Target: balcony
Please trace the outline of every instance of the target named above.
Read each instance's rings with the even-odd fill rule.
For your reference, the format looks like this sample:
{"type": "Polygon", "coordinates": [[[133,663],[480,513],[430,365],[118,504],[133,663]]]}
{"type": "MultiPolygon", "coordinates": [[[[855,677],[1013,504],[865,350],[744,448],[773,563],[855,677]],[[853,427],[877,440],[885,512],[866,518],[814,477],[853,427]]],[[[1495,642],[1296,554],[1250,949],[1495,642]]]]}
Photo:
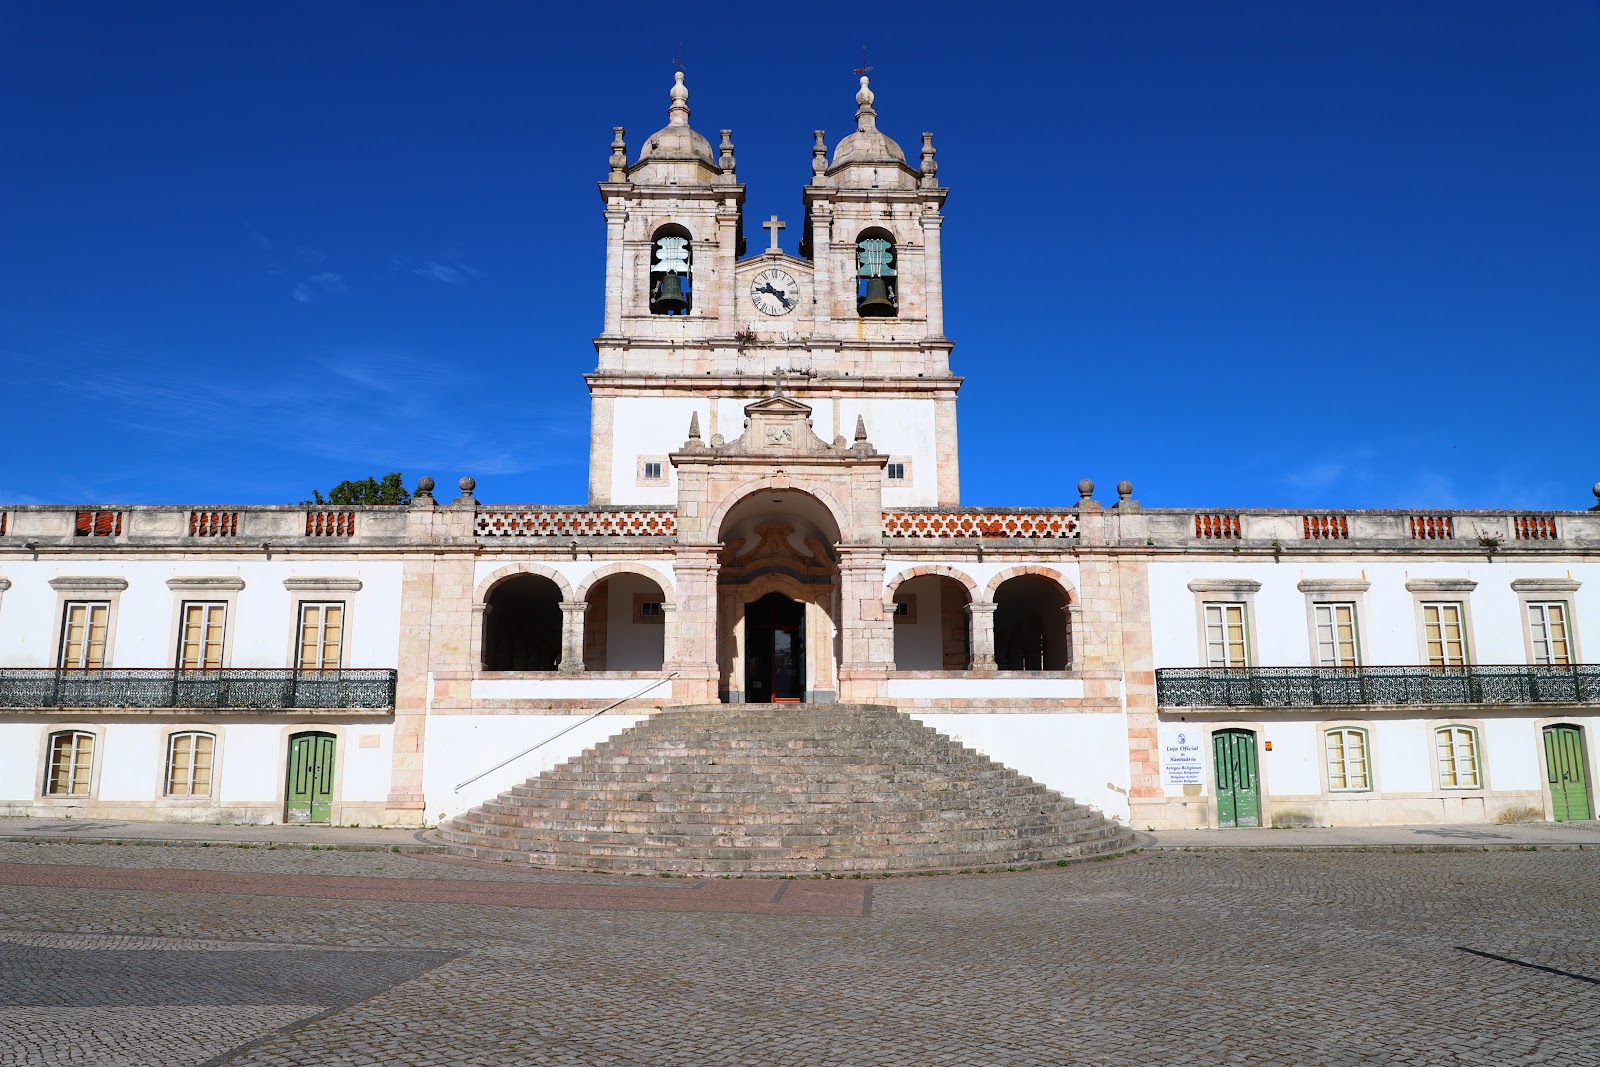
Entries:
{"type": "Polygon", "coordinates": [[[320,672],[285,669],[231,669],[211,671],[184,671],[169,669],[122,669],[68,670],[45,668],[0,668],[0,708],[169,709],[200,709],[243,712],[301,709],[388,709],[394,707],[397,671],[386,669],[356,669],[320,672]]]}
{"type": "Polygon", "coordinates": [[[1284,708],[1407,705],[1461,705],[1600,704],[1600,663],[1561,666],[1477,665],[1463,667],[1393,666],[1342,668],[1292,667],[1213,668],[1165,668],[1156,670],[1158,704],[1163,707],[1239,707],[1284,708]]]}

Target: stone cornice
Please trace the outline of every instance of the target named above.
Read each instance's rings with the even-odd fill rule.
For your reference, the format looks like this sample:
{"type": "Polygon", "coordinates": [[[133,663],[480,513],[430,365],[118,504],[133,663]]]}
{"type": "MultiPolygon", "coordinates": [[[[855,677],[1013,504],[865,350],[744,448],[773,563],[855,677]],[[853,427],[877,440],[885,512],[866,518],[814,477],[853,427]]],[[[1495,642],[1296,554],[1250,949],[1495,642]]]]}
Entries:
{"type": "Polygon", "coordinates": [[[283,579],[284,589],[291,591],[320,590],[339,590],[358,591],[364,586],[360,578],[346,577],[297,576],[283,579]]]}
{"type": "Polygon", "coordinates": [[[1303,593],[1348,592],[1366,592],[1370,587],[1370,582],[1360,579],[1330,578],[1332,579],[1306,579],[1299,582],[1297,586],[1298,590],[1303,593]]]}
{"type": "Polygon", "coordinates": [[[80,592],[109,592],[127,590],[129,583],[125,578],[113,576],[88,576],[86,577],[60,577],[49,580],[48,584],[57,591],[80,592]]]}
{"type": "Polygon", "coordinates": [[[176,577],[166,580],[167,587],[173,591],[198,589],[209,590],[242,590],[245,586],[244,579],[232,576],[197,576],[195,577],[176,577]]]}
{"type": "Polygon", "coordinates": [[[1205,592],[1254,593],[1260,590],[1262,582],[1249,579],[1195,579],[1188,583],[1188,589],[1192,592],[1200,593],[1205,592]]]}
{"type": "Polygon", "coordinates": [[[1581,583],[1571,578],[1522,578],[1511,581],[1510,586],[1515,592],[1536,592],[1540,593],[1555,592],[1574,592],[1580,588],[1581,583]]]}
{"type": "Polygon", "coordinates": [[[1407,590],[1414,593],[1449,592],[1460,592],[1469,593],[1477,587],[1478,583],[1474,580],[1461,578],[1415,578],[1408,580],[1405,584],[1407,590]]]}

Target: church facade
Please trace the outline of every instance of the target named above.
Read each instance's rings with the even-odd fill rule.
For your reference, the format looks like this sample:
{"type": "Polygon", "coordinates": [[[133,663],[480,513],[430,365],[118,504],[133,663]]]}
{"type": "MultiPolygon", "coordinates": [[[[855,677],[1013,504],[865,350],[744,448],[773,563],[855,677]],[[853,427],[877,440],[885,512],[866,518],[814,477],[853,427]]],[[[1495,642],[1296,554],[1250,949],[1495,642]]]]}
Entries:
{"type": "Polygon", "coordinates": [[[482,504],[468,476],[453,499],[422,478],[410,507],[0,506],[0,813],[63,817],[424,825],[455,816],[667,706],[715,704],[887,705],[1133,828],[1593,818],[1600,669],[1584,664],[1580,641],[1600,620],[1600,513],[1200,510],[1142,507],[1125,481],[1104,504],[1088,481],[1056,508],[973,507],[960,503],[953,342],[944,334],[941,235],[945,201],[930,133],[911,156],[877,127],[876,98],[862,77],[853,131],[830,149],[818,130],[793,254],[782,249],[786,225],[772,217],[750,251],[731,130],[714,143],[693,128],[682,73],[670,91],[668,124],[631,151],[619,126],[601,192],[607,249],[603,317],[593,372],[589,502],[575,506],[482,504]]]}

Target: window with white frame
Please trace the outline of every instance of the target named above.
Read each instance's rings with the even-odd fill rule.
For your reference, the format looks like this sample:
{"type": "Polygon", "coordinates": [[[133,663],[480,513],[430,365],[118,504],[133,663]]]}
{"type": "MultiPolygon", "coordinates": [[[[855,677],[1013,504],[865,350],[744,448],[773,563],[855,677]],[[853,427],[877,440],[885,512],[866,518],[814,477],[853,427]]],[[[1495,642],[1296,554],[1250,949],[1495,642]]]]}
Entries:
{"type": "Polygon", "coordinates": [[[1447,789],[1469,789],[1481,787],[1481,773],[1478,734],[1473,727],[1453,725],[1438,728],[1435,732],[1436,750],[1440,787],[1447,789]]]}
{"type": "Polygon", "coordinates": [[[87,797],[90,792],[95,736],[84,731],[62,731],[50,735],[48,749],[44,795],[58,797],[87,797]]]}
{"type": "Polygon", "coordinates": [[[890,462],[885,466],[887,480],[902,481],[906,479],[905,466],[904,462],[890,462]]]}
{"type": "Polygon", "coordinates": [[[1326,764],[1330,791],[1367,791],[1371,790],[1370,757],[1367,732],[1363,728],[1332,728],[1325,732],[1326,764]]]}
{"type": "Polygon", "coordinates": [[[71,601],[65,604],[59,652],[58,666],[64,669],[79,670],[99,669],[103,668],[110,611],[110,602],[71,601]]]}
{"type": "Polygon", "coordinates": [[[184,671],[213,671],[222,668],[223,644],[227,604],[219,602],[186,602],[182,605],[177,667],[184,671]]]}
{"type": "Polygon", "coordinates": [[[212,734],[201,732],[184,732],[172,734],[169,740],[165,791],[168,796],[210,796],[212,789],[212,771],[214,763],[215,738],[212,734]]]}
{"type": "Polygon", "coordinates": [[[1567,604],[1563,601],[1531,602],[1527,605],[1529,630],[1534,663],[1542,665],[1568,665],[1572,662],[1567,617],[1567,604]]]}
{"type": "Polygon", "coordinates": [[[1233,603],[1206,603],[1204,609],[1207,667],[1240,668],[1247,666],[1246,605],[1233,603]]]}
{"type": "Polygon", "coordinates": [[[1355,603],[1318,603],[1313,605],[1315,625],[1318,665],[1329,667],[1355,667],[1359,665],[1356,607],[1355,603]]]}
{"type": "Polygon", "coordinates": [[[1455,602],[1431,602],[1421,604],[1425,642],[1429,666],[1447,668],[1466,666],[1468,659],[1462,604],[1455,602]]]}
{"type": "Polygon", "coordinates": [[[300,670],[336,670],[340,667],[343,641],[344,602],[322,602],[318,603],[302,603],[300,612],[297,666],[300,670]]]}

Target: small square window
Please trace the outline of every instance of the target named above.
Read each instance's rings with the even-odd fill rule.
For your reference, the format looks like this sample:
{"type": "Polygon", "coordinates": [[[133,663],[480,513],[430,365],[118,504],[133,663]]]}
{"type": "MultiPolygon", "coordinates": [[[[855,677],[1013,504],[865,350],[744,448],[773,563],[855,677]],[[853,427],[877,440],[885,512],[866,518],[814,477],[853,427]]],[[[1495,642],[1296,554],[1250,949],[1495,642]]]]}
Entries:
{"type": "Polygon", "coordinates": [[[659,486],[667,484],[666,469],[666,458],[662,456],[647,456],[643,455],[636,458],[636,476],[637,484],[641,486],[659,486]]]}
{"type": "Polygon", "coordinates": [[[916,620],[916,596],[911,594],[904,594],[895,598],[893,602],[893,618],[896,623],[914,624],[916,620]]]}
{"type": "Polygon", "coordinates": [[[659,624],[664,622],[664,602],[659,599],[660,594],[640,593],[634,595],[633,612],[633,622],[638,623],[650,623],[659,624]]]}
{"type": "Polygon", "coordinates": [[[644,477],[648,480],[659,480],[662,476],[662,464],[658,462],[647,462],[644,466],[644,477]]]}
{"type": "Polygon", "coordinates": [[[905,464],[900,462],[892,462],[887,464],[886,469],[886,475],[889,480],[901,481],[905,480],[905,464]]]}

